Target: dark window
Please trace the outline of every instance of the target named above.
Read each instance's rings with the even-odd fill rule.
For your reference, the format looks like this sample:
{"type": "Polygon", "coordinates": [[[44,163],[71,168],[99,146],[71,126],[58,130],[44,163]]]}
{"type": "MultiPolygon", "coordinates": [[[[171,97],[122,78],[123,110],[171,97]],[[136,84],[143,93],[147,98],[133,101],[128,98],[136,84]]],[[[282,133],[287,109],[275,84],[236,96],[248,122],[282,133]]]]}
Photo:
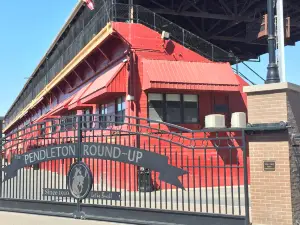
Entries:
{"type": "Polygon", "coordinates": [[[183,107],[184,123],[197,123],[198,121],[198,100],[198,96],[196,95],[183,95],[183,107]]]}
{"type": "Polygon", "coordinates": [[[75,128],[76,128],[76,111],[71,111],[73,112],[70,112],[66,115],[61,118],[61,130],[64,131],[71,130],[75,128]]]}
{"type": "Polygon", "coordinates": [[[102,104],[104,105],[100,105],[100,127],[102,128],[106,128],[107,126],[107,121],[106,117],[107,113],[107,104],[102,104]]]}
{"type": "Polygon", "coordinates": [[[90,109],[87,109],[83,110],[83,117],[82,115],[83,124],[82,122],[83,128],[88,128],[88,129],[93,127],[93,115],[92,117],[91,112],[92,110],[90,109]]]}
{"type": "Polygon", "coordinates": [[[115,114],[115,102],[111,102],[111,103],[101,105],[100,108],[100,127],[105,128],[114,124],[115,118],[114,120],[115,114]]]}
{"type": "Polygon", "coordinates": [[[57,130],[57,126],[58,126],[55,120],[54,120],[52,121],[51,122],[50,132],[52,133],[55,133],[57,130]]]}
{"type": "Polygon", "coordinates": [[[125,97],[121,97],[117,99],[116,104],[116,125],[119,125],[124,123],[125,118],[125,114],[126,106],[125,97]]]}
{"type": "Polygon", "coordinates": [[[173,123],[180,123],[181,121],[181,103],[180,94],[167,94],[166,97],[166,122],[173,123]]]}
{"type": "Polygon", "coordinates": [[[159,121],[165,121],[171,123],[175,123],[179,124],[180,123],[184,124],[191,123],[199,123],[198,95],[182,94],[162,94],[152,93],[148,95],[148,115],[149,119],[159,121]]]}
{"type": "Polygon", "coordinates": [[[149,119],[159,121],[163,121],[163,95],[161,94],[156,94],[152,93],[148,95],[148,99],[149,113],[149,119]]]}
{"type": "Polygon", "coordinates": [[[100,126],[101,128],[105,128],[109,126],[118,125],[124,124],[126,107],[125,97],[119,97],[121,98],[117,98],[116,100],[109,103],[100,105],[99,110],[100,118],[100,126]]]}
{"type": "Polygon", "coordinates": [[[46,132],[46,130],[45,126],[46,128],[45,123],[44,123],[40,125],[40,135],[43,136],[44,136],[46,132]]]}
{"type": "Polygon", "coordinates": [[[228,105],[224,104],[216,104],[214,107],[214,111],[215,113],[226,114],[228,111],[228,105]]]}

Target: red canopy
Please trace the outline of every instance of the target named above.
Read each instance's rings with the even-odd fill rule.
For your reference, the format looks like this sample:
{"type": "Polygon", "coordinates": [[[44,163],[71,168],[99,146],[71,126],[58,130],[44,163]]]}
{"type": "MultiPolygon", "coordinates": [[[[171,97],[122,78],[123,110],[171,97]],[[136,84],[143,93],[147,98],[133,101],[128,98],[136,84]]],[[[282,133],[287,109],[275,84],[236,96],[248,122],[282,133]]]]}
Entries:
{"type": "Polygon", "coordinates": [[[110,68],[106,70],[96,79],[84,93],[81,98],[81,102],[84,103],[90,103],[95,99],[104,94],[113,93],[121,93],[126,92],[126,78],[125,80],[126,74],[125,63],[123,62],[119,62],[119,63],[110,68]]]}
{"type": "Polygon", "coordinates": [[[144,59],[143,62],[143,89],[145,90],[153,88],[156,89],[173,89],[196,90],[207,90],[230,91],[238,91],[240,85],[229,63],[218,63],[196,62],[177,61],[161,60],[152,60],[144,59]]]}

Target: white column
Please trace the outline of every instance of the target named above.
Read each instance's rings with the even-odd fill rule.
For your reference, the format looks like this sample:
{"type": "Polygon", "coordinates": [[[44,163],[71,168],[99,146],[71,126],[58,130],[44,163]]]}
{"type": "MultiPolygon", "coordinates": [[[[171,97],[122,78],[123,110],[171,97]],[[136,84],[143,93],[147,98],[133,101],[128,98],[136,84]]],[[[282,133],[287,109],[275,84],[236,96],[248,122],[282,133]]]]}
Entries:
{"type": "Polygon", "coordinates": [[[286,82],[286,78],[285,61],[285,53],[284,49],[285,45],[285,30],[284,19],[283,0],[277,0],[277,29],[278,49],[278,62],[280,81],[282,82],[286,82]]]}
{"type": "Polygon", "coordinates": [[[130,23],[133,23],[134,12],[133,11],[134,9],[133,4],[133,0],[129,0],[129,6],[130,4],[129,13],[130,23]]]}

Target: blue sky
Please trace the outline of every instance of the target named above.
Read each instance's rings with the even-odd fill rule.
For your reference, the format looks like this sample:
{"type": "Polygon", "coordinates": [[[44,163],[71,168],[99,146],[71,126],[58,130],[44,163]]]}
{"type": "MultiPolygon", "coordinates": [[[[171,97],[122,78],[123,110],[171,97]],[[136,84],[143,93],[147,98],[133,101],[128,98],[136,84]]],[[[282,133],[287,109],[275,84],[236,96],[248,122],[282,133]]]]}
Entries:
{"type": "MultiPolygon", "coordinates": [[[[0,109],[0,116],[5,114],[12,103],[22,88],[26,81],[26,77],[30,76],[56,36],[67,19],[78,0],[19,0],[15,1],[1,1],[0,25],[1,29],[0,42],[0,109]]],[[[287,81],[300,84],[299,72],[300,58],[300,43],[295,46],[286,47],[286,57],[287,81]]],[[[267,55],[263,55],[260,63],[246,63],[258,72],[261,76],[265,77],[268,60],[267,55]]],[[[239,66],[241,71],[256,83],[261,83],[261,80],[257,78],[247,69],[243,66],[239,66]]]]}

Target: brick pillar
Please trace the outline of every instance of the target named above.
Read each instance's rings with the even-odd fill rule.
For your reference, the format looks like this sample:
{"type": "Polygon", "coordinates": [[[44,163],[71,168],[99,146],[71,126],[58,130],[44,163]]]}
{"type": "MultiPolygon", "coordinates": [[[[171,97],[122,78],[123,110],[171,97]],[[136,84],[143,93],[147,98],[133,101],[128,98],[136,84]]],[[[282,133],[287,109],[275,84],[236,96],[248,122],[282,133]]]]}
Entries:
{"type": "Polygon", "coordinates": [[[298,147],[293,147],[290,140],[293,133],[299,132],[300,124],[300,86],[288,83],[260,85],[245,87],[244,90],[247,94],[248,98],[248,122],[252,124],[259,123],[277,123],[281,121],[288,122],[292,127],[285,131],[250,135],[249,140],[250,170],[250,186],[252,225],[300,225],[300,184],[299,179],[300,173],[299,169],[300,165],[297,161],[296,155],[300,152],[298,147]],[[265,163],[275,163],[275,170],[265,168],[265,163]]]}

